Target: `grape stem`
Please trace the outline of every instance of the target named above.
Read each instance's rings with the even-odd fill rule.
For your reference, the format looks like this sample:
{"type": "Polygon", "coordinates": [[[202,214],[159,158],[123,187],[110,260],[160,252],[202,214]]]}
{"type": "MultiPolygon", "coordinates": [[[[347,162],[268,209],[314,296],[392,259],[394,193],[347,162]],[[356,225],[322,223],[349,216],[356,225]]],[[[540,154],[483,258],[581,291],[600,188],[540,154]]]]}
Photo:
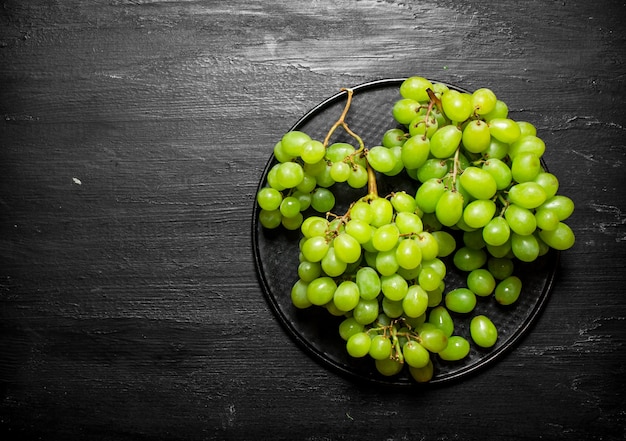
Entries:
{"type": "Polygon", "coordinates": [[[457,148],[454,155],[453,164],[452,183],[455,189],[456,189],[456,182],[458,174],[460,167],[460,163],[459,159],[460,153],[460,148],[457,148]]]}
{"type": "Polygon", "coordinates": [[[323,143],[324,147],[327,147],[330,141],[332,135],[338,127],[342,127],[345,131],[357,141],[359,145],[358,153],[365,149],[364,143],[360,137],[350,129],[348,125],[345,121],[345,119],[350,108],[354,91],[349,88],[342,88],[339,90],[347,92],[347,100],[343,110],[338,120],[331,127],[328,132],[325,138],[323,143]]]}
{"type": "Polygon", "coordinates": [[[374,169],[370,166],[369,162],[366,162],[367,168],[368,182],[367,180],[368,190],[367,199],[370,200],[374,199],[378,197],[378,193],[376,175],[374,169]]]}

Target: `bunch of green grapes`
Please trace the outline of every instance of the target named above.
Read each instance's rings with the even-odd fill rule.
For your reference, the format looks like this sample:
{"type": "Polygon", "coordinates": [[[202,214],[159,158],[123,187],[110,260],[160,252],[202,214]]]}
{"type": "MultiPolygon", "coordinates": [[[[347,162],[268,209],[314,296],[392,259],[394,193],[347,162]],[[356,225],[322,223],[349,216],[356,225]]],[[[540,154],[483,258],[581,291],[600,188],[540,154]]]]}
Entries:
{"type": "Polygon", "coordinates": [[[287,132],[273,150],[278,163],[268,172],[267,185],[257,193],[261,224],[267,228],[283,227],[302,232],[297,280],[290,291],[295,308],[323,308],[333,315],[343,318],[338,330],[350,357],[371,357],[381,375],[396,375],[405,365],[416,382],[429,381],[434,374],[434,357],[450,362],[462,360],[469,354],[471,343],[485,349],[495,345],[498,337],[497,327],[486,315],[476,314],[470,320],[469,335],[457,335],[453,316],[474,314],[478,297],[492,297],[503,306],[515,303],[523,292],[521,279],[515,275],[515,261],[532,262],[552,248],[563,251],[574,245],[574,233],[564,222],[573,212],[573,200],[558,193],[558,178],[544,169],[541,159],[546,147],[530,123],[509,119],[507,106],[485,87],[472,93],[460,92],[418,76],[406,79],[400,86],[400,98],[389,108],[398,125],[384,133],[380,144],[366,149],[361,139],[346,126],[344,119],[350,105],[351,91],[344,112],[322,143],[299,131],[287,132]],[[385,196],[378,195],[376,180],[404,173],[421,184],[414,195],[401,190],[385,196]],[[342,181],[354,188],[368,188],[365,195],[351,204],[345,214],[332,214],[336,199],[332,191],[341,191],[342,181]],[[447,288],[445,257],[467,276],[465,286],[447,288]],[[359,143],[357,148],[347,143],[328,144],[331,133],[340,125],[359,143]]]}

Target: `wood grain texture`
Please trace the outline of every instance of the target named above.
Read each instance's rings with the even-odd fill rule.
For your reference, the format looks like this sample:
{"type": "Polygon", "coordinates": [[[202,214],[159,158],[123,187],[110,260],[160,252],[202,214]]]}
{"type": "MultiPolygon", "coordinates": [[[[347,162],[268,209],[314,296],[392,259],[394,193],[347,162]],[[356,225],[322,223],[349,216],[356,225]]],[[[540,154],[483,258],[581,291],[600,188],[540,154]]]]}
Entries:
{"type": "Polygon", "coordinates": [[[623,297],[626,227],[623,166],[625,162],[626,39],[624,2],[531,1],[527,2],[320,0],[305,3],[288,1],[106,0],[5,0],[0,9],[0,422],[3,439],[90,440],[205,440],[209,439],[328,440],[509,440],[513,439],[616,440],[626,437],[626,404],[624,400],[626,302],[623,297]],[[341,88],[381,78],[401,77],[417,74],[469,88],[490,87],[508,104],[515,117],[534,123],[549,147],[545,159],[562,184],[560,191],[576,200],[576,211],[569,223],[578,235],[575,247],[562,255],[557,279],[547,307],[520,346],[487,370],[453,385],[409,393],[357,384],[323,367],[299,349],[279,325],[262,294],[255,272],[250,235],[254,193],[275,141],[308,110],[341,88]]]}

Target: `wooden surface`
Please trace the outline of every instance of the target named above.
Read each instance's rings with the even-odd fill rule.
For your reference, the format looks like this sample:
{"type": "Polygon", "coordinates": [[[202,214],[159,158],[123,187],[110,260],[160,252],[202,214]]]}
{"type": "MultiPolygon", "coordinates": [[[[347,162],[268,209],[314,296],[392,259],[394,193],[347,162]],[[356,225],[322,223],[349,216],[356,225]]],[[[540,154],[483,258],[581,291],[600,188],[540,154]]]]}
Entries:
{"type": "Polygon", "coordinates": [[[0,8],[0,422],[4,439],[81,440],[188,440],[221,439],[316,440],[617,440],[625,437],[626,304],[624,267],[626,251],[624,168],[626,160],[626,55],[623,1],[451,1],[318,0],[313,2],[269,1],[6,0],[0,8]],[[529,335],[497,364],[457,384],[420,391],[387,390],[358,384],[325,368],[301,350],[279,324],[260,290],[253,260],[251,226],[255,190],[275,142],[308,110],[340,89],[373,80],[417,74],[470,89],[489,86],[508,104],[514,116],[534,123],[549,147],[544,159],[561,181],[561,192],[573,198],[577,208],[569,223],[577,234],[576,246],[563,254],[550,300],[529,335]]]}

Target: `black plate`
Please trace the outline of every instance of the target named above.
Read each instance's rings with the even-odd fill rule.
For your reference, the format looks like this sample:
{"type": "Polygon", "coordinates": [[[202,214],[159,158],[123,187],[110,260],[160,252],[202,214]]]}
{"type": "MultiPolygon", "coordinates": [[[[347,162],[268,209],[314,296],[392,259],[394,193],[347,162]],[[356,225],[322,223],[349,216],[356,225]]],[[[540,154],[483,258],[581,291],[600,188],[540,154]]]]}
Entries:
{"type": "MultiPolygon", "coordinates": [[[[339,318],[331,316],[326,310],[318,307],[299,310],[291,304],[290,291],[297,278],[300,232],[289,232],[281,227],[275,230],[265,230],[258,221],[259,207],[255,206],[253,217],[253,241],[257,271],[262,288],[269,304],[289,335],[315,359],[324,365],[352,378],[373,383],[401,386],[411,386],[416,384],[405,369],[395,377],[386,377],[378,374],[371,358],[355,359],[346,354],[345,343],[338,334],[339,318]]],[[[433,357],[436,372],[429,384],[441,384],[461,379],[493,363],[516,344],[526,334],[545,304],[553,281],[558,263],[559,252],[553,250],[529,265],[515,261],[515,274],[523,280],[523,291],[518,301],[512,306],[502,307],[491,298],[479,298],[475,311],[468,315],[453,314],[456,334],[469,338],[469,321],[474,315],[484,314],[491,318],[500,334],[496,345],[488,350],[478,348],[473,344],[469,355],[463,360],[456,362],[445,362],[433,357]]],[[[354,87],[353,101],[346,120],[351,129],[361,137],[368,148],[379,144],[385,131],[398,126],[391,114],[391,105],[400,98],[399,87],[404,78],[375,81],[354,87]]],[[[322,141],[331,125],[337,120],[346,102],[346,92],[340,92],[321,103],[296,122],[291,130],[301,130],[322,141]]],[[[396,177],[379,179],[379,195],[385,195],[394,190],[404,190],[413,195],[420,184],[402,173],[396,177]]],[[[350,203],[367,193],[365,189],[355,190],[344,184],[335,184],[334,189],[337,200],[336,213],[343,213],[350,203]]],[[[465,285],[466,274],[456,269],[451,262],[447,261],[446,291],[465,285]]],[[[337,129],[330,142],[355,142],[341,129],[337,129]]],[[[272,155],[267,164],[258,188],[265,185],[268,171],[277,161],[272,155]]],[[[452,89],[463,90],[448,84],[452,89]]]]}

